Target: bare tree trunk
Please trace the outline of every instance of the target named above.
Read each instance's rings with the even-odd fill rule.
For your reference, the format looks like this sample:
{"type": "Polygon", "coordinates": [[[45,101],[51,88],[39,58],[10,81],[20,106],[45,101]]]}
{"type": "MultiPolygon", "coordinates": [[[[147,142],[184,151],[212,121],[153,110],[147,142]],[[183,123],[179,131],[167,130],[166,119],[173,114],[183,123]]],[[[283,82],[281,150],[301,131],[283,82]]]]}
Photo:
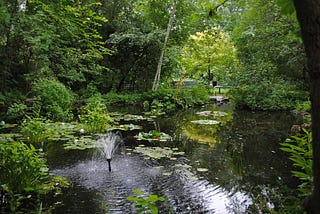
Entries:
{"type": "Polygon", "coordinates": [[[168,23],[163,46],[161,50],[160,57],[158,62],[157,69],[154,80],[152,88],[153,91],[156,91],[159,85],[160,81],[161,68],[162,66],[164,53],[167,43],[172,26],[175,16],[177,0],[174,0],[173,3],[172,9],[170,14],[170,18],[168,23]]]}
{"type": "Polygon", "coordinates": [[[307,213],[318,214],[320,213],[320,0],[294,0],[294,4],[296,9],[298,21],[300,22],[302,36],[308,61],[308,71],[310,78],[310,93],[312,117],[312,130],[313,162],[313,180],[314,188],[311,196],[305,201],[305,205],[307,213]]]}

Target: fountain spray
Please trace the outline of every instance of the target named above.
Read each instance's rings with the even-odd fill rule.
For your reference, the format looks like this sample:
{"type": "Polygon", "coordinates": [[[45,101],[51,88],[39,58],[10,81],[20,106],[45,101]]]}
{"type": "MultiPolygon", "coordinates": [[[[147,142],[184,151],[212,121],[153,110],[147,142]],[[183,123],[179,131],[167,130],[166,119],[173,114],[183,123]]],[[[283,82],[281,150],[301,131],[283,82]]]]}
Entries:
{"type": "Polygon", "coordinates": [[[103,155],[106,159],[108,163],[108,167],[110,173],[111,171],[111,162],[114,151],[117,149],[118,143],[122,141],[122,140],[119,134],[117,133],[110,132],[105,136],[101,136],[99,140],[97,142],[99,148],[101,148],[101,151],[103,155]]]}

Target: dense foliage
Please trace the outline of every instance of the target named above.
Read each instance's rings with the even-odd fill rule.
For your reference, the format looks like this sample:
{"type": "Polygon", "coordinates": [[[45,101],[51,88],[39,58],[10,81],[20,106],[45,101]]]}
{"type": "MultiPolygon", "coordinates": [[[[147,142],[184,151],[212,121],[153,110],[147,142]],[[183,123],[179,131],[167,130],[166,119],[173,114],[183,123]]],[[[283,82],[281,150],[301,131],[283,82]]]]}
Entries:
{"type": "MultiPolygon", "coordinates": [[[[28,105],[23,101],[25,93],[28,97],[37,96],[28,92],[41,79],[50,77],[57,84],[61,83],[81,97],[88,98],[96,92],[104,94],[111,92],[144,92],[150,89],[153,81],[169,17],[169,10],[172,5],[171,1],[158,2],[151,0],[145,2],[128,0],[120,2],[103,3],[92,1],[83,2],[67,1],[56,3],[42,0],[32,1],[1,1],[1,19],[4,24],[1,29],[0,55],[2,59],[0,66],[1,84],[0,102],[7,108],[14,103],[28,105]]],[[[304,70],[305,60],[298,25],[295,17],[281,13],[280,7],[273,1],[258,0],[238,1],[203,1],[178,2],[174,20],[164,58],[161,75],[162,83],[169,83],[172,78],[180,78],[191,77],[208,83],[213,80],[232,88],[231,93],[239,106],[255,109],[292,109],[302,100],[307,100],[307,94],[303,93],[307,87],[306,74],[304,70]],[[289,95],[282,89],[289,88],[289,95]],[[270,93],[264,93],[266,89],[270,93]]],[[[59,104],[50,107],[44,102],[41,112],[57,119],[71,119],[67,109],[59,109],[59,104]]],[[[21,110],[25,106],[19,105],[15,110],[21,110]]]]}
{"type": "Polygon", "coordinates": [[[304,70],[305,62],[301,38],[298,33],[298,25],[296,19],[290,15],[283,15],[280,10],[280,7],[272,1],[256,0],[258,1],[248,1],[244,4],[239,4],[239,9],[244,12],[234,15],[239,18],[234,27],[232,35],[236,45],[240,62],[239,66],[234,71],[231,77],[230,85],[235,89],[232,90],[235,100],[239,104],[244,105],[252,109],[293,109],[298,101],[308,99],[308,94],[302,92],[307,90],[307,77],[304,70]]]}
{"type": "Polygon", "coordinates": [[[0,162],[1,166],[0,171],[0,184],[1,188],[0,193],[1,198],[0,207],[0,212],[15,213],[23,212],[24,209],[31,208],[35,209],[39,207],[39,197],[53,191],[57,194],[60,192],[62,187],[66,187],[68,184],[65,178],[50,176],[45,161],[33,145],[29,146],[21,142],[17,142],[13,143],[0,143],[0,162]]]}

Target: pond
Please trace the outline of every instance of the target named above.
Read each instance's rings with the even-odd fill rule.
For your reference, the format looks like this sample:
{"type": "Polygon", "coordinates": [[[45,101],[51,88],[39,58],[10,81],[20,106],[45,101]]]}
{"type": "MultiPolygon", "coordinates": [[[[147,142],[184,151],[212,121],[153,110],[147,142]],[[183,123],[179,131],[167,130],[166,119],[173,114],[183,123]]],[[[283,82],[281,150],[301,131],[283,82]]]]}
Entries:
{"type": "MultiPolygon", "coordinates": [[[[294,188],[297,182],[290,174],[291,164],[284,153],[279,150],[279,142],[283,142],[290,134],[291,125],[297,123],[298,118],[287,112],[261,112],[233,111],[226,105],[218,107],[214,105],[208,105],[198,109],[180,111],[175,114],[146,120],[137,116],[130,119],[119,119],[119,123],[141,128],[128,131],[116,130],[112,132],[122,139],[114,153],[111,162],[112,170],[108,171],[108,163],[105,157],[96,149],[74,150],[65,150],[61,144],[51,144],[45,145],[49,166],[51,173],[67,177],[72,184],[60,198],[61,204],[55,207],[51,212],[56,214],[61,213],[75,214],[84,213],[135,213],[135,203],[126,199],[134,195],[133,190],[140,190],[147,196],[151,194],[163,197],[165,201],[157,203],[160,213],[248,213],[256,203],[263,203],[270,207],[276,206],[276,201],[272,200],[273,195],[282,189],[284,185],[294,188]],[[139,139],[143,134],[150,131],[156,131],[170,137],[162,141],[139,139]]],[[[129,115],[138,115],[141,113],[135,109],[122,109],[116,108],[116,110],[129,115]]]]}

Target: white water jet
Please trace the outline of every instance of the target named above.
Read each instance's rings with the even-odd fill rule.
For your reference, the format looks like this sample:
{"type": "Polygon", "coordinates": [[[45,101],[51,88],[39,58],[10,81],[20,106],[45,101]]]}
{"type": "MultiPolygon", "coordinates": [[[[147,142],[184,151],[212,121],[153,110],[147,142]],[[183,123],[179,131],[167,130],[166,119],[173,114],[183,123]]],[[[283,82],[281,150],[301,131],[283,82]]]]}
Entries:
{"type": "Polygon", "coordinates": [[[108,162],[109,171],[111,171],[111,163],[112,157],[119,144],[123,142],[122,139],[121,134],[118,132],[114,133],[112,132],[108,132],[107,135],[103,135],[97,140],[96,145],[99,149],[102,155],[108,162]]]}

